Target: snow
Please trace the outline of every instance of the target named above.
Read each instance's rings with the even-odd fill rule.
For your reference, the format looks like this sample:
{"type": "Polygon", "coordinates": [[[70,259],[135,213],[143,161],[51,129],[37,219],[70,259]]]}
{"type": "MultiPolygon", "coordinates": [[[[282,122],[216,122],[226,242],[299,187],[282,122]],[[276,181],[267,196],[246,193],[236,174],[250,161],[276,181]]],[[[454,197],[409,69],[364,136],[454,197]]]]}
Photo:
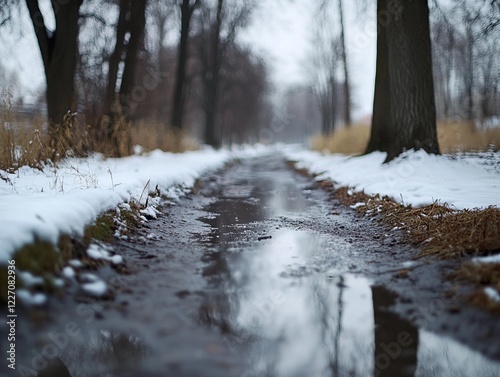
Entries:
{"type": "Polygon", "coordinates": [[[478,263],[500,263],[500,254],[496,254],[498,255],[494,255],[483,257],[476,257],[472,259],[473,262],[478,263]]]}
{"type": "Polygon", "coordinates": [[[68,279],[71,279],[75,277],[75,272],[73,268],[68,266],[65,266],[62,271],[62,275],[68,279]]]}
{"type": "Polygon", "coordinates": [[[104,295],[107,291],[107,287],[106,283],[101,280],[96,280],[96,281],[89,283],[84,284],[82,285],[82,289],[88,294],[95,297],[99,297],[104,295]]]}
{"type": "Polygon", "coordinates": [[[107,249],[102,245],[95,244],[91,244],[87,250],[87,254],[90,258],[98,260],[104,260],[109,261],[113,264],[119,264],[123,262],[123,257],[119,255],[111,255],[107,249]]]}
{"type": "Polygon", "coordinates": [[[489,299],[493,301],[500,302],[500,295],[494,288],[490,287],[485,287],[484,290],[485,294],[487,295],[489,299]]]}
{"type": "Polygon", "coordinates": [[[29,291],[25,289],[18,289],[16,292],[16,298],[19,298],[23,303],[24,304],[28,306],[40,306],[46,303],[47,299],[47,296],[41,293],[32,293],[29,291]]]}
{"type": "Polygon", "coordinates": [[[17,273],[18,277],[22,280],[23,285],[29,287],[37,285],[41,285],[44,283],[44,279],[41,277],[32,275],[30,272],[26,271],[18,271],[17,273]]]}
{"type": "MultiPolygon", "coordinates": [[[[179,197],[194,185],[196,179],[206,171],[220,168],[231,159],[249,157],[269,153],[269,148],[262,146],[244,148],[234,151],[224,149],[217,151],[209,148],[180,154],[167,153],[157,150],[141,156],[136,155],[117,159],[106,159],[98,155],[82,159],[71,158],[63,161],[56,168],[47,166],[42,171],[22,166],[14,175],[0,170],[0,241],[0,264],[5,264],[11,257],[14,251],[36,240],[42,240],[56,244],[61,234],[82,235],[85,226],[92,223],[101,214],[133,200],[145,202],[148,192],[155,192],[157,188],[162,195],[179,197]]],[[[152,217],[156,216],[155,210],[147,209],[144,213],[152,217]]],[[[112,262],[119,263],[119,258],[114,258],[112,262]]]]}
{"type": "Polygon", "coordinates": [[[297,167],[318,175],[317,180],[330,179],[338,185],[351,187],[356,191],[363,191],[370,195],[378,194],[386,195],[399,202],[416,206],[430,205],[437,200],[442,204],[446,203],[455,209],[485,208],[489,206],[500,207],[500,153],[487,152],[470,155],[430,155],[423,151],[409,151],[387,164],[383,164],[387,154],[380,152],[375,152],[364,156],[356,157],[335,154],[331,155],[324,155],[317,152],[294,148],[286,148],[286,155],[289,160],[297,161],[297,167]]]}

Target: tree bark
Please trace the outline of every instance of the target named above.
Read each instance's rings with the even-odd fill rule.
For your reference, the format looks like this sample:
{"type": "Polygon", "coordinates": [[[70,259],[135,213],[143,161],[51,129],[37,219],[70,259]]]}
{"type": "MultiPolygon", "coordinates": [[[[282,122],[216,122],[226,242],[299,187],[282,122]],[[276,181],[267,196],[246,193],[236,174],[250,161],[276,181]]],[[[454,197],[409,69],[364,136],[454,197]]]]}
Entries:
{"type": "Polygon", "coordinates": [[[196,0],[192,5],[189,0],[183,0],[181,7],[181,28],[178,52],[178,56],[176,80],[174,95],[174,102],[172,112],[172,125],[176,130],[181,130],[183,125],[184,106],[186,98],[186,67],[188,56],[188,47],[191,19],[194,11],[199,2],[200,1],[196,0]]]}
{"type": "MultiPolygon", "coordinates": [[[[395,13],[385,27],[379,27],[377,45],[380,49],[377,53],[377,63],[372,131],[367,152],[378,150],[387,152],[386,163],[406,150],[413,149],[422,149],[429,153],[439,153],[436,126],[436,120],[429,23],[429,12],[427,0],[415,0],[410,2],[404,2],[399,13],[395,13]]],[[[378,11],[388,13],[388,0],[378,0],[378,11]]]]}
{"type": "Polygon", "coordinates": [[[218,0],[217,7],[215,25],[210,27],[212,35],[209,42],[210,44],[208,56],[208,65],[203,79],[205,82],[205,136],[204,134],[205,143],[216,148],[220,147],[221,143],[220,131],[217,129],[216,120],[216,115],[218,100],[218,93],[221,59],[221,43],[220,36],[222,25],[222,13],[224,4],[224,0],[218,0]]]}
{"type": "Polygon", "coordinates": [[[78,24],[79,10],[83,0],[63,2],[52,1],[52,7],[54,12],[56,27],[52,35],[48,31],[37,0],[25,0],[35,32],[45,71],[47,89],[46,93],[49,127],[51,138],[57,138],[55,131],[55,126],[62,123],[65,115],[68,111],[74,112],[76,107],[74,78],[76,66],[78,49],[78,36],[79,28],[78,24]]]}
{"type": "MultiPolygon", "coordinates": [[[[371,135],[366,153],[370,153],[378,150],[383,151],[388,151],[391,146],[391,135],[394,131],[389,128],[393,123],[391,119],[391,93],[390,88],[387,37],[387,32],[386,25],[378,25],[377,40],[376,74],[375,81],[375,88],[373,110],[372,118],[371,135]]],[[[377,4],[377,14],[383,14],[387,9],[387,0],[379,0],[377,4]]]]}

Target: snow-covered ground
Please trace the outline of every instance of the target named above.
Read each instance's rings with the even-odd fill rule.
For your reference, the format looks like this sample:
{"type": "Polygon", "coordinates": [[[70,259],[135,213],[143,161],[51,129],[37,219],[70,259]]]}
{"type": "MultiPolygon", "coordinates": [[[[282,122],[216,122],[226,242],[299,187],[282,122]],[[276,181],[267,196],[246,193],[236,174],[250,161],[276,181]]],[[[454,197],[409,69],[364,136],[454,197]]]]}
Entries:
{"type": "Polygon", "coordinates": [[[382,164],[387,154],[378,152],[358,157],[348,157],[344,155],[327,155],[305,150],[287,149],[287,158],[298,162],[297,167],[305,169],[314,174],[319,174],[317,180],[330,179],[340,186],[348,186],[357,191],[363,191],[368,194],[377,194],[386,195],[397,201],[416,206],[431,204],[437,200],[441,203],[446,203],[456,209],[484,208],[490,206],[500,207],[500,153],[488,152],[482,153],[447,156],[430,155],[422,151],[410,151],[387,164],[382,164]]]}
{"type": "Polygon", "coordinates": [[[13,251],[37,239],[46,240],[55,243],[61,234],[82,234],[85,226],[92,223],[101,213],[133,200],[145,202],[148,192],[153,192],[158,188],[162,194],[175,198],[179,193],[179,187],[190,188],[199,176],[208,170],[220,168],[226,162],[233,158],[255,156],[278,149],[283,151],[288,159],[298,161],[298,167],[319,175],[317,179],[330,179],[338,184],[371,194],[387,195],[398,201],[417,206],[430,204],[437,200],[458,209],[493,206],[500,207],[500,153],[484,153],[468,155],[442,156],[429,155],[422,151],[410,151],[388,164],[383,164],[385,153],[375,153],[359,157],[349,157],[341,155],[325,155],[295,146],[268,147],[258,146],[235,151],[207,149],[179,154],[156,151],[145,155],[137,155],[119,159],[104,159],[98,156],[84,159],[66,159],[57,168],[47,167],[42,171],[24,167],[12,175],[0,170],[0,264],[4,264],[11,256],[13,251]]]}
{"type": "Polygon", "coordinates": [[[217,169],[232,158],[256,155],[268,151],[266,147],[258,146],[235,151],[207,149],[179,154],[168,153],[157,151],[141,156],[137,155],[119,159],[105,159],[99,156],[82,159],[68,159],[61,162],[57,168],[47,167],[42,171],[22,166],[14,175],[0,170],[0,264],[5,264],[15,250],[37,239],[56,243],[61,234],[82,234],[85,226],[92,223],[100,214],[132,200],[144,202],[149,192],[153,192],[158,188],[161,193],[173,198],[180,193],[179,188],[190,188],[199,176],[208,170],[217,169]]]}

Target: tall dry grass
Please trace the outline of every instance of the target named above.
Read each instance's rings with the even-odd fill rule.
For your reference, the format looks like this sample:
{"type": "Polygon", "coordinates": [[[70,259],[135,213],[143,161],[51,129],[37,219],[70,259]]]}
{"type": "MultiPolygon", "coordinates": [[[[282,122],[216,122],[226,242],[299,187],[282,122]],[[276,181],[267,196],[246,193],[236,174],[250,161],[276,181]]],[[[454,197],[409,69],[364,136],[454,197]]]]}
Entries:
{"type": "Polygon", "coordinates": [[[20,120],[13,109],[9,95],[4,95],[0,104],[0,170],[12,172],[22,166],[41,168],[47,163],[56,163],[59,159],[70,156],[83,157],[94,151],[109,157],[120,157],[128,155],[134,152],[132,146],[139,145],[141,150],[145,152],[157,149],[174,152],[198,149],[200,145],[186,133],[174,132],[162,123],[151,121],[142,121],[135,123],[126,122],[123,116],[108,118],[104,117],[98,127],[91,127],[80,120],[77,116],[69,114],[62,125],[55,126],[54,131],[56,137],[50,137],[46,121],[41,116],[30,120],[20,120]]]}
{"type": "Polygon", "coordinates": [[[8,94],[4,94],[0,108],[0,169],[8,171],[15,170],[21,166],[28,166],[40,168],[45,161],[49,158],[50,152],[47,133],[43,131],[44,121],[40,118],[36,118],[29,122],[18,120],[12,108],[11,98],[8,94]]]}
{"type": "MultiPolygon", "coordinates": [[[[437,123],[438,140],[442,153],[484,151],[491,149],[500,150],[500,128],[495,128],[480,130],[470,123],[457,121],[453,122],[446,122],[442,121],[437,123]]],[[[337,130],[330,137],[320,136],[316,136],[311,139],[312,148],[319,151],[326,151],[332,153],[338,153],[352,155],[362,154],[364,152],[369,140],[370,134],[370,127],[367,125],[354,125],[350,127],[337,130]]]]}
{"type": "Polygon", "coordinates": [[[130,127],[132,144],[140,146],[145,151],[151,151],[157,149],[178,153],[186,151],[199,149],[199,143],[186,132],[180,132],[168,127],[164,123],[153,121],[140,121],[130,127]]]}

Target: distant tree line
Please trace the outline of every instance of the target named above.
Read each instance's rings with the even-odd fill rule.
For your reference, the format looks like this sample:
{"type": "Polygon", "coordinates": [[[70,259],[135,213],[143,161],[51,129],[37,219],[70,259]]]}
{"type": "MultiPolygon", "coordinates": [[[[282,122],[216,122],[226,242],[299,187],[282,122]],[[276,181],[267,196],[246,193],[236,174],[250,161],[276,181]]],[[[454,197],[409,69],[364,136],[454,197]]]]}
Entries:
{"type": "Polygon", "coordinates": [[[218,147],[225,141],[241,142],[256,131],[262,112],[267,111],[268,72],[264,62],[244,46],[237,45],[236,37],[241,29],[247,26],[256,4],[255,0],[103,0],[51,1],[51,10],[55,20],[55,28],[51,30],[37,0],[0,0],[0,24],[5,25],[18,23],[23,11],[28,10],[45,71],[47,116],[55,150],[62,134],[61,130],[72,126],[75,111],[84,114],[77,116],[91,126],[97,136],[115,147],[109,154],[119,156],[130,153],[130,140],[123,140],[124,126],[142,120],[153,120],[179,132],[195,128],[207,144],[218,147]],[[168,32],[177,29],[175,43],[167,39],[168,32]]]}

